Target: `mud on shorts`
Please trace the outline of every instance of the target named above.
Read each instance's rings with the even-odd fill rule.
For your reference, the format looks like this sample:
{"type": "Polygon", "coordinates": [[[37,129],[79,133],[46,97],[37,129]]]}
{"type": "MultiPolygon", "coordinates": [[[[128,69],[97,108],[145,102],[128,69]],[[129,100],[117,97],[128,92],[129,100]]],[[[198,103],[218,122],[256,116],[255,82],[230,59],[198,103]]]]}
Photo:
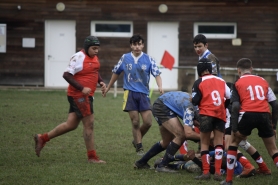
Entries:
{"type": "Polygon", "coordinates": [[[151,110],[151,106],[150,99],[148,95],[143,93],[131,91],[130,90],[126,90],[124,91],[123,104],[123,111],[127,112],[130,111],[136,111],[140,112],[148,110],[151,110]]]}
{"type": "Polygon", "coordinates": [[[213,131],[214,130],[218,130],[224,133],[225,131],[225,121],[222,120],[214,117],[204,115],[200,115],[200,131],[204,133],[213,131]]]}
{"type": "Polygon", "coordinates": [[[152,113],[159,126],[163,125],[161,124],[167,121],[172,118],[177,117],[177,114],[170,109],[159,99],[157,99],[154,103],[152,109],[152,113]]]}
{"type": "Polygon", "coordinates": [[[274,134],[273,128],[271,123],[271,119],[270,113],[264,112],[266,113],[254,112],[246,112],[244,113],[240,113],[239,117],[238,130],[242,135],[249,136],[254,128],[257,128],[259,137],[266,138],[272,137],[274,134]]]}
{"type": "Polygon", "coordinates": [[[93,108],[93,98],[92,96],[88,96],[76,97],[68,96],[68,101],[70,104],[69,113],[75,112],[78,118],[82,118],[90,115],[94,113],[93,108]]]}

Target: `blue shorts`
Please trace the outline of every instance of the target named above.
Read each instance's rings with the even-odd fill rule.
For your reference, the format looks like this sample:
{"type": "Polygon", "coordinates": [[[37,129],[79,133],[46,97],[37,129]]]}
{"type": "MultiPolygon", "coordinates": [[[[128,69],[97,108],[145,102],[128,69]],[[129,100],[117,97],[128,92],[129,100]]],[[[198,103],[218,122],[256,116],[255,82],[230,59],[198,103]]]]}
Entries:
{"type": "Polygon", "coordinates": [[[151,110],[151,105],[149,96],[147,94],[126,90],[124,91],[123,104],[123,111],[127,112],[130,111],[136,111],[140,112],[148,110],[151,110]]]}

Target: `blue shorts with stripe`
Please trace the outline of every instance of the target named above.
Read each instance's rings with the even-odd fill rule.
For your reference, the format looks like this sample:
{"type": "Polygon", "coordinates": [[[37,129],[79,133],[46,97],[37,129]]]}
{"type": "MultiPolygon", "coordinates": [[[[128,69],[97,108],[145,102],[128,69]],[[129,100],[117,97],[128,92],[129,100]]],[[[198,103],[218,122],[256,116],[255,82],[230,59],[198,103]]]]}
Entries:
{"type": "Polygon", "coordinates": [[[148,110],[151,110],[151,106],[150,99],[148,95],[143,93],[131,91],[130,90],[126,90],[124,91],[123,104],[123,111],[127,112],[130,111],[136,111],[140,112],[148,110]]]}

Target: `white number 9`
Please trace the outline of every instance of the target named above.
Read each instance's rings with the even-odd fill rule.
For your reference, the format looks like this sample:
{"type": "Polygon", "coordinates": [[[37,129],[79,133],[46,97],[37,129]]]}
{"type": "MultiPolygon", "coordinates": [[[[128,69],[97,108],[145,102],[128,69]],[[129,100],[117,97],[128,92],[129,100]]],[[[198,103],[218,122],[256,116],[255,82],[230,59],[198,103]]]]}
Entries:
{"type": "Polygon", "coordinates": [[[212,101],[213,99],[213,104],[216,106],[220,106],[222,102],[221,101],[220,95],[218,91],[214,91],[211,93],[212,101]]]}

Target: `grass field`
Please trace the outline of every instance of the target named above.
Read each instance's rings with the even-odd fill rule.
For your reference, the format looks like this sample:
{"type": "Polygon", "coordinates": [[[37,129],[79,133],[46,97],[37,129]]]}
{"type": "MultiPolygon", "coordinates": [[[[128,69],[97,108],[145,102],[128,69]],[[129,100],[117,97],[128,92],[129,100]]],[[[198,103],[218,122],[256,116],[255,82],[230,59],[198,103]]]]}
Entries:
{"type": "MultiPolygon", "coordinates": [[[[48,131],[66,120],[68,111],[68,104],[65,91],[47,91],[20,89],[0,90],[0,184],[14,185],[18,184],[23,185],[40,184],[44,185],[53,184],[65,184],[76,185],[81,184],[106,185],[148,185],[159,184],[188,185],[203,184],[216,185],[220,183],[212,180],[204,182],[194,180],[194,176],[199,175],[184,171],[174,174],[157,173],[153,170],[133,170],[133,163],[139,158],[136,154],[132,144],[131,124],[128,115],[121,110],[122,104],[122,94],[118,94],[118,98],[114,98],[112,94],[108,94],[106,98],[102,98],[99,92],[95,94],[94,108],[95,112],[95,136],[97,152],[101,159],[107,161],[107,164],[87,164],[86,151],[82,135],[82,123],[76,130],[51,140],[43,149],[39,158],[35,154],[33,136],[36,133],[43,133],[48,131]]],[[[273,185],[278,184],[278,171],[266,151],[261,140],[257,136],[257,131],[253,131],[253,133],[249,138],[250,143],[257,148],[272,171],[274,173],[270,176],[257,176],[246,179],[235,179],[233,184],[244,185],[273,185]]],[[[146,151],[156,142],[161,139],[159,133],[157,124],[153,118],[153,125],[143,140],[144,147],[146,151]]],[[[195,143],[189,142],[189,149],[196,149],[197,147],[195,143]]],[[[164,155],[162,154],[150,160],[148,164],[153,165],[155,159],[164,155]]],[[[257,166],[248,154],[246,154],[256,168],[257,166]]],[[[157,96],[155,93],[152,98],[152,103],[157,96]]]]}

